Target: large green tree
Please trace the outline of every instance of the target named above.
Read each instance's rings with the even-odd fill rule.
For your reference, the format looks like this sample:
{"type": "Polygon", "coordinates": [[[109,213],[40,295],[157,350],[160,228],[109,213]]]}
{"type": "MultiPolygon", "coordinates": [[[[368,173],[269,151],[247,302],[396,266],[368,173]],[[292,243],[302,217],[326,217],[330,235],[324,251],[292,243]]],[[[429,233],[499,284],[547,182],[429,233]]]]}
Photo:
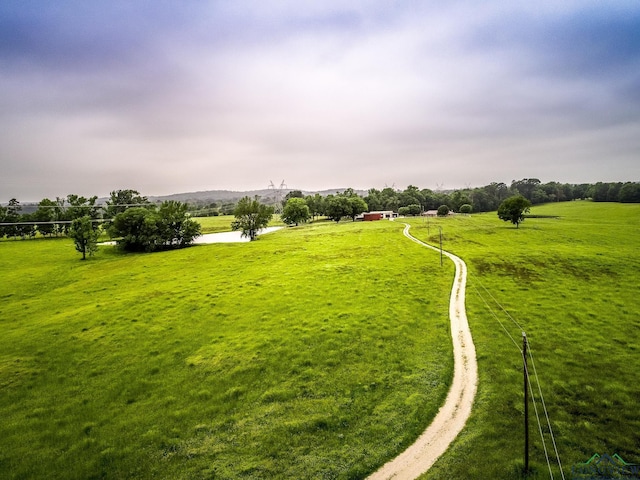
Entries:
{"type": "Polygon", "coordinates": [[[154,206],[144,207],[131,207],[116,215],[108,230],[110,235],[115,238],[119,237],[118,244],[124,249],[130,251],[145,251],[149,252],[158,250],[184,247],[190,245],[196,237],[200,235],[200,225],[187,214],[187,204],[173,201],[165,201],[158,209],[154,206]]]}
{"type": "Polygon", "coordinates": [[[344,192],[333,195],[329,195],[326,200],[326,213],[329,218],[337,222],[338,222],[345,217],[350,217],[353,221],[360,214],[368,210],[367,204],[364,199],[355,193],[353,189],[349,188],[344,191],[344,192]]]}
{"type": "Polygon", "coordinates": [[[110,192],[110,198],[106,202],[106,207],[104,210],[104,217],[109,219],[113,218],[118,214],[124,212],[127,208],[135,206],[136,207],[151,205],[146,196],[141,196],[138,191],[130,189],[122,189],[110,192]]]}
{"type": "Polygon", "coordinates": [[[516,195],[504,200],[499,207],[497,212],[499,219],[513,223],[518,229],[520,224],[524,219],[524,214],[530,212],[531,202],[521,195],[516,195]]]}
{"type": "Polygon", "coordinates": [[[240,230],[243,237],[247,237],[252,241],[255,239],[260,229],[265,228],[271,220],[274,212],[273,207],[262,204],[257,195],[252,200],[248,195],[239,200],[234,211],[235,220],[231,224],[232,230],[240,230]]]}
{"type": "Polygon", "coordinates": [[[82,260],[85,260],[87,254],[92,255],[97,249],[97,242],[99,235],[99,230],[94,228],[91,217],[86,215],[72,221],[68,234],[74,241],[76,250],[82,254],[82,260]]]}
{"type": "Polygon", "coordinates": [[[161,205],[158,211],[157,229],[163,245],[180,248],[191,244],[196,237],[200,235],[201,228],[198,222],[189,217],[188,211],[188,204],[176,201],[165,201],[161,205]]]}
{"type": "Polygon", "coordinates": [[[310,210],[305,199],[301,198],[293,197],[288,199],[284,207],[282,215],[282,221],[288,225],[295,224],[297,227],[299,223],[307,222],[311,217],[310,210]]]}

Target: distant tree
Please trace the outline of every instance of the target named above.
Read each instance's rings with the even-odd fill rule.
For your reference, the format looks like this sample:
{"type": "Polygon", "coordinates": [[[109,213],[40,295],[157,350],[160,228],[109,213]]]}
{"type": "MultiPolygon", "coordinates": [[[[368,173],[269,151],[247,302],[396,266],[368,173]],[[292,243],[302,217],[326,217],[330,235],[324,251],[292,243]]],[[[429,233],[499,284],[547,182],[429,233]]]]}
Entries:
{"type": "Polygon", "coordinates": [[[469,196],[469,191],[456,190],[449,196],[449,200],[447,204],[450,208],[455,211],[459,211],[461,205],[466,204],[470,204],[471,200],[469,196]]]}
{"type": "MultiPolygon", "coordinates": [[[[0,223],[5,223],[6,219],[7,209],[1,205],[0,206],[0,223]]],[[[0,238],[4,237],[6,232],[6,228],[4,226],[0,225],[0,238]]]]}
{"type": "Polygon", "coordinates": [[[37,225],[37,230],[43,235],[51,235],[57,233],[57,226],[54,222],[60,218],[61,210],[56,202],[46,198],[39,202],[37,211],[32,214],[32,220],[36,222],[48,222],[37,225]]]}
{"type": "Polygon", "coordinates": [[[403,191],[398,194],[398,203],[400,207],[407,207],[414,204],[423,205],[425,202],[425,198],[421,191],[416,186],[410,185],[403,191]]]}
{"type": "Polygon", "coordinates": [[[415,204],[411,204],[406,206],[400,207],[398,209],[398,213],[403,216],[414,215],[412,216],[418,215],[421,213],[422,209],[421,205],[415,204]]]}
{"type": "Polygon", "coordinates": [[[350,209],[349,215],[354,222],[356,217],[366,211],[367,211],[368,207],[366,203],[363,198],[357,195],[352,195],[348,197],[350,209]]]}
{"type": "Polygon", "coordinates": [[[364,199],[368,206],[371,211],[378,211],[383,210],[383,205],[380,191],[374,188],[368,189],[368,194],[364,199]]]}
{"type": "Polygon", "coordinates": [[[291,190],[286,194],[284,198],[283,203],[286,204],[289,199],[294,198],[304,198],[302,191],[298,190],[291,190]]]}
{"type": "Polygon", "coordinates": [[[158,215],[154,210],[141,207],[131,207],[125,211],[116,215],[108,229],[109,235],[113,238],[119,238],[118,243],[124,250],[141,252],[145,251],[150,252],[158,248],[160,241],[157,230],[158,215]]]}
{"type": "Polygon", "coordinates": [[[640,203],[640,183],[627,182],[620,188],[619,195],[619,201],[623,203],[640,203]]]}
{"type": "Polygon", "coordinates": [[[160,205],[159,209],[154,206],[144,207],[131,207],[116,215],[108,229],[109,235],[113,238],[119,238],[118,243],[123,249],[130,251],[143,251],[150,252],[163,249],[180,248],[190,245],[196,237],[200,235],[200,224],[189,217],[187,211],[188,205],[184,203],[175,201],[165,201],[160,205]]]}
{"type": "Polygon", "coordinates": [[[386,187],[379,193],[380,201],[382,205],[382,210],[385,210],[397,212],[400,205],[399,203],[398,192],[391,187],[386,187]]]}
{"type": "Polygon", "coordinates": [[[327,216],[332,220],[338,222],[345,217],[350,216],[351,210],[351,206],[348,198],[342,195],[328,195],[326,198],[325,211],[327,216]]]}
{"type": "Polygon", "coordinates": [[[437,215],[440,216],[446,216],[448,215],[450,210],[448,206],[445,204],[441,205],[440,205],[437,210],[437,215]]]}
{"type": "Polygon", "coordinates": [[[406,207],[409,209],[409,214],[412,215],[417,216],[415,215],[420,215],[422,211],[422,206],[419,204],[411,204],[406,207]]]}
{"type": "Polygon", "coordinates": [[[164,201],[158,210],[157,227],[159,238],[159,243],[165,246],[182,248],[191,244],[196,237],[200,235],[201,229],[200,224],[188,216],[188,204],[176,201],[164,201]]]}
{"type": "Polygon", "coordinates": [[[110,192],[110,198],[106,202],[107,207],[104,211],[104,218],[111,219],[115,217],[118,213],[122,213],[128,208],[134,206],[143,206],[150,205],[147,196],[141,196],[137,190],[125,189],[123,190],[117,190],[110,192]]]}
{"type": "Polygon", "coordinates": [[[532,201],[534,191],[541,183],[539,179],[535,178],[527,178],[520,180],[516,181],[512,181],[510,188],[512,195],[519,195],[523,196],[530,201],[532,201]]]}
{"type": "Polygon", "coordinates": [[[305,200],[312,216],[314,219],[316,216],[325,215],[325,200],[318,192],[312,196],[310,195],[305,198],[305,200]]]}
{"type": "Polygon", "coordinates": [[[310,211],[306,202],[303,198],[291,197],[287,202],[284,207],[282,215],[282,221],[287,224],[295,224],[297,227],[299,223],[307,222],[311,217],[310,211]]]}
{"type": "MultiPolygon", "coordinates": [[[[12,223],[16,224],[20,221],[21,215],[20,213],[22,209],[19,201],[15,198],[11,198],[5,210],[4,221],[6,223],[12,223]]],[[[18,225],[6,225],[3,230],[4,234],[8,237],[16,237],[20,235],[20,229],[18,225]]]]}
{"type": "MultiPolygon", "coordinates": [[[[93,220],[99,219],[100,217],[99,211],[100,207],[96,205],[97,196],[88,197],[80,196],[73,194],[68,195],[66,200],[69,206],[66,210],[66,216],[68,220],[73,220],[84,216],[88,216],[93,220]]],[[[96,221],[93,225],[96,230],[99,226],[96,221]]]]}
{"type": "Polygon", "coordinates": [[[241,230],[242,236],[247,237],[252,241],[256,238],[259,230],[267,226],[271,220],[274,212],[273,207],[265,205],[259,202],[259,197],[255,196],[253,200],[249,197],[245,195],[238,203],[234,211],[235,220],[231,224],[232,230],[241,230]]]}
{"type": "Polygon", "coordinates": [[[20,236],[23,240],[29,237],[34,237],[37,232],[34,224],[32,223],[34,219],[31,214],[24,214],[19,217],[18,225],[15,226],[16,230],[16,234],[20,236]]]}
{"type": "Polygon", "coordinates": [[[524,214],[530,212],[531,202],[521,195],[516,195],[503,201],[499,207],[497,212],[499,219],[513,223],[518,229],[520,224],[524,219],[524,214]]]}
{"type": "Polygon", "coordinates": [[[93,227],[91,218],[87,215],[73,220],[69,232],[69,237],[74,240],[76,250],[82,254],[82,260],[85,260],[87,254],[92,255],[97,249],[97,242],[99,235],[99,231],[93,227]]]}
{"type": "Polygon", "coordinates": [[[460,206],[459,211],[461,213],[466,214],[470,214],[472,211],[472,206],[469,204],[464,204],[460,206]]]}

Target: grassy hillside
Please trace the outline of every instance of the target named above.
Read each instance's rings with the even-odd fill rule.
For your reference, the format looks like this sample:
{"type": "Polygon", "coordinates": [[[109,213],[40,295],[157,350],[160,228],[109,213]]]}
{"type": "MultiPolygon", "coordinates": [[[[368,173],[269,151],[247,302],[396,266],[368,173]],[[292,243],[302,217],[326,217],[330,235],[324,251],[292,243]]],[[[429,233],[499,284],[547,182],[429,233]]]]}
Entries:
{"type": "Polygon", "coordinates": [[[439,266],[439,256],[403,238],[401,225],[388,222],[348,223],[291,228],[262,237],[254,243],[199,246],[179,251],[137,255],[120,254],[112,247],[102,247],[95,257],[83,263],[68,239],[1,242],[2,281],[0,288],[0,474],[2,478],[361,478],[412,441],[433,417],[445,396],[452,366],[447,313],[453,265],[439,266]]]}
{"type": "MultiPolygon", "coordinates": [[[[521,331],[502,310],[500,305],[527,331],[566,477],[571,479],[571,465],[588,460],[595,453],[620,454],[628,463],[640,463],[640,418],[638,411],[640,368],[640,206],[583,202],[570,202],[533,207],[531,214],[559,216],[557,218],[529,218],[517,229],[499,220],[494,213],[429,221],[431,243],[436,243],[437,224],[443,228],[445,248],[466,259],[470,274],[467,296],[468,315],[478,355],[480,382],[476,406],[469,424],[454,446],[424,478],[434,479],[477,478],[507,479],[517,477],[523,458],[523,418],[522,363],[518,347],[521,343],[521,331]],[[515,340],[514,344],[499,322],[515,340]]],[[[531,461],[538,478],[550,478],[533,409],[531,404],[531,461]]],[[[426,225],[415,219],[412,233],[423,239],[429,237],[426,225]]],[[[560,478],[557,467],[553,476],[560,478]]]]}

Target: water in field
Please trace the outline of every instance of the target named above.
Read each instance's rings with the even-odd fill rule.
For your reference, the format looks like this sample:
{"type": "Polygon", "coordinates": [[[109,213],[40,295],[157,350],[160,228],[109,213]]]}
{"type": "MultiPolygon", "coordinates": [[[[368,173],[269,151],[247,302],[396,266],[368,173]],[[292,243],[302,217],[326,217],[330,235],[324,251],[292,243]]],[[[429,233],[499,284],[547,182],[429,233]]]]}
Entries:
{"type": "MultiPolygon", "coordinates": [[[[202,235],[194,240],[193,244],[202,244],[225,243],[231,243],[248,242],[250,241],[248,237],[242,237],[240,231],[234,231],[230,232],[225,232],[206,234],[202,235]]],[[[260,230],[258,234],[259,236],[276,231],[283,227],[267,227],[260,230]]]]}
{"type": "MultiPolygon", "coordinates": [[[[248,237],[242,237],[240,231],[233,231],[229,232],[225,232],[205,234],[198,237],[193,241],[193,244],[203,244],[226,243],[237,243],[248,242],[250,241],[248,237]]],[[[284,227],[278,226],[276,227],[267,227],[259,231],[258,236],[273,232],[284,227]]],[[[99,245],[116,245],[115,241],[101,242],[99,245]]]]}

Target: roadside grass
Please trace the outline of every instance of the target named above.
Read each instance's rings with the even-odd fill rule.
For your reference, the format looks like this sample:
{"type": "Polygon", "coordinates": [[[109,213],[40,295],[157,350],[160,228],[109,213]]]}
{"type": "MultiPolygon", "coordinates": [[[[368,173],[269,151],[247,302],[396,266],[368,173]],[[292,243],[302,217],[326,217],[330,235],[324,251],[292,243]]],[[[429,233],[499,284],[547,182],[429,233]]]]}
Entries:
{"type": "Polygon", "coordinates": [[[446,396],[453,369],[447,306],[454,266],[440,267],[438,255],[403,238],[401,225],[392,222],[322,223],[282,230],[247,244],[218,244],[150,254],[126,254],[106,245],[94,257],[81,262],[68,238],[1,243],[0,326],[0,473],[3,478],[150,478],[185,479],[212,478],[361,478],[401,451],[428,425],[446,396]]]}
{"type": "MultiPolygon", "coordinates": [[[[465,429],[450,449],[423,478],[428,479],[473,478],[509,479],[521,477],[524,456],[522,363],[520,351],[522,340],[521,331],[497,305],[494,298],[527,332],[566,478],[571,478],[571,466],[588,460],[594,453],[618,454],[629,463],[640,463],[640,416],[638,410],[640,375],[640,221],[640,205],[570,202],[533,207],[531,214],[553,216],[559,218],[528,218],[518,229],[499,220],[494,213],[430,220],[430,237],[422,220],[411,220],[413,235],[437,245],[437,225],[443,228],[444,248],[463,258],[468,265],[467,310],[479,362],[479,390],[473,413],[465,429]],[[514,341],[507,336],[497,319],[502,322],[514,341]]],[[[550,478],[532,404],[530,404],[531,478],[550,478]]],[[[554,478],[561,478],[551,443],[546,436],[554,478]]]]}

